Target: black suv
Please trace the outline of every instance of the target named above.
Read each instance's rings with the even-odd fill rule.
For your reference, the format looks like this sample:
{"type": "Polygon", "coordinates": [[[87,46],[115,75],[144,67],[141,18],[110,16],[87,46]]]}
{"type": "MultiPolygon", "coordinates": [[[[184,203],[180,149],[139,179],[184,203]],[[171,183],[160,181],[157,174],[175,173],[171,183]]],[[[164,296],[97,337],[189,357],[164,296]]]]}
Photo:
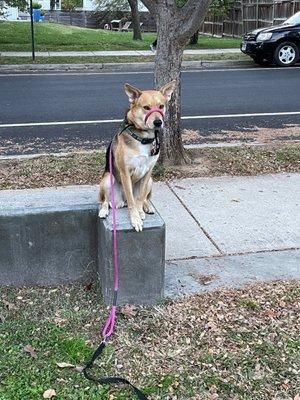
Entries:
{"type": "Polygon", "coordinates": [[[247,33],[243,36],[243,40],[241,44],[241,51],[246,54],[252,57],[255,63],[262,65],[268,65],[274,62],[279,66],[286,67],[294,65],[299,60],[300,46],[300,11],[299,11],[280,25],[267,28],[261,28],[247,33]]]}

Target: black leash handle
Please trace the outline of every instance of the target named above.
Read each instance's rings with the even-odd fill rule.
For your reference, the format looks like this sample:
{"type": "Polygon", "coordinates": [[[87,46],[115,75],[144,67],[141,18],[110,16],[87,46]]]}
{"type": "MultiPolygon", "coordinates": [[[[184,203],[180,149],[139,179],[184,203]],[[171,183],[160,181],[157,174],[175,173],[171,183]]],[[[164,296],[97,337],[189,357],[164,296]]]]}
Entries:
{"type": "Polygon", "coordinates": [[[95,360],[100,356],[104,349],[106,345],[107,344],[103,341],[96,350],[93,355],[91,359],[86,365],[83,370],[83,375],[84,373],[85,378],[94,382],[102,385],[105,384],[122,384],[129,385],[133,390],[135,394],[139,400],[148,400],[144,393],[143,393],[126,379],[121,377],[107,377],[95,378],[94,376],[90,375],[90,370],[93,368],[95,360]]]}

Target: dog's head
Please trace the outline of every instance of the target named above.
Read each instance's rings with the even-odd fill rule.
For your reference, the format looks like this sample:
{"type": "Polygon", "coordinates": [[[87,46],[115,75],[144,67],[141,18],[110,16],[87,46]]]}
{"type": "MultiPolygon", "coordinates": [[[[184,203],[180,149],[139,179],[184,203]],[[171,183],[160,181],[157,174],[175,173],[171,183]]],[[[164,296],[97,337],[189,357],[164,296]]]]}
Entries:
{"type": "Polygon", "coordinates": [[[125,91],[128,97],[130,104],[130,108],[127,114],[128,121],[134,124],[137,129],[146,130],[154,130],[152,129],[163,127],[164,121],[164,117],[166,109],[166,105],[170,99],[175,87],[177,81],[173,80],[162,87],[158,90],[150,90],[142,91],[128,84],[125,84],[125,91]]]}

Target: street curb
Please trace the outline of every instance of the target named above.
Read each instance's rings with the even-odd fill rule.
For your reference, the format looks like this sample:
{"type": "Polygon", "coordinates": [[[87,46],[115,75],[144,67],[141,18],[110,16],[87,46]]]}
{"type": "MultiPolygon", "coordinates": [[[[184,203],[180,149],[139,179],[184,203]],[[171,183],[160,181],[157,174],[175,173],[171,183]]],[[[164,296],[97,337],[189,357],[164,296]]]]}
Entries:
{"type": "MultiPolygon", "coordinates": [[[[133,62],[131,63],[95,63],[73,64],[32,64],[0,65],[0,73],[25,72],[101,72],[110,71],[114,72],[123,71],[150,71],[154,70],[155,62],[133,62]]],[[[195,61],[182,61],[182,70],[194,69],[227,68],[253,67],[253,63],[248,61],[240,60],[210,61],[199,60],[195,61]]]]}

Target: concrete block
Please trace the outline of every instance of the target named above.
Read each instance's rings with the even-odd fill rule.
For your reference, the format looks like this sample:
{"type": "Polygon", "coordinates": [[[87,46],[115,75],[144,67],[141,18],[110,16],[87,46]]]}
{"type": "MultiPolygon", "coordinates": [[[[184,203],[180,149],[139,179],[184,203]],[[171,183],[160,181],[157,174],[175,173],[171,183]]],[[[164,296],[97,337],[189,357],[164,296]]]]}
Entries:
{"type": "MultiPolygon", "coordinates": [[[[146,215],[143,231],[139,232],[134,231],[131,225],[127,209],[121,209],[117,211],[117,222],[118,248],[120,272],[119,271],[120,284],[118,304],[153,304],[162,299],[164,294],[165,258],[165,226],[164,222],[158,213],[151,215],[146,215]]],[[[104,299],[107,304],[111,304],[113,297],[114,276],[113,261],[113,242],[112,215],[110,213],[107,219],[99,219],[99,248],[98,252],[99,258],[99,271],[104,299]]]]}
{"type": "Polygon", "coordinates": [[[54,285],[79,281],[86,282],[96,276],[97,270],[97,215],[96,192],[93,188],[87,187],[80,188],[74,187],[66,188],[53,188],[29,190],[0,191],[0,284],[17,286],[26,285],[54,285]]]}

